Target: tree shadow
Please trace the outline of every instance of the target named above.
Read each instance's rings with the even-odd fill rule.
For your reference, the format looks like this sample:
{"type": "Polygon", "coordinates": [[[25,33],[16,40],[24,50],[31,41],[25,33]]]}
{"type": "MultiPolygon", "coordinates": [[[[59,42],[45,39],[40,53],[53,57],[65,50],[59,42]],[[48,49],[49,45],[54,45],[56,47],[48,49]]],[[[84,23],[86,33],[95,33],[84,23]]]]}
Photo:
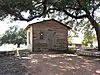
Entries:
{"type": "Polygon", "coordinates": [[[28,57],[32,58],[27,62],[26,66],[27,64],[27,69],[28,67],[30,71],[35,75],[99,75],[100,73],[99,74],[100,69],[100,65],[99,62],[93,59],[92,60],[89,56],[88,58],[80,56],[76,56],[72,54],[32,54],[28,57]]]}
{"type": "Polygon", "coordinates": [[[4,57],[0,57],[0,75],[32,75],[28,70],[23,64],[24,60],[18,58],[14,56],[2,56],[4,57]]]}

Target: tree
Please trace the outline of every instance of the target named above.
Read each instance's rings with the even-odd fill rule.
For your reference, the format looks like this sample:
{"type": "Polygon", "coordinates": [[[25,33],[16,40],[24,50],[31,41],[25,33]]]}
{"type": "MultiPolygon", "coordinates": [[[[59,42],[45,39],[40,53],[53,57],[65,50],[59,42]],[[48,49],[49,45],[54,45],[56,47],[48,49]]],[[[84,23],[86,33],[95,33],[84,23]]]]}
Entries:
{"type": "Polygon", "coordinates": [[[87,46],[89,43],[92,48],[93,46],[93,41],[95,41],[95,37],[96,38],[92,31],[85,31],[84,34],[84,38],[82,43],[87,46]]]}
{"type": "MultiPolygon", "coordinates": [[[[0,15],[1,19],[2,19],[10,14],[12,17],[13,15],[15,20],[19,20],[30,21],[34,19],[34,18],[41,17],[41,16],[44,17],[48,14],[52,13],[56,11],[61,13],[65,13],[62,15],[66,17],[69,16],[73,18],[78,19],[88,18],[88,19],[95,30],[96,32],[98,43],[98,50],[100,50],[100,27],[97,20],[96,21],[95,11],[99,10],[100,8],[100,0],[0,0],[0,15]],[[26,12],[30,15],[27,16],[27,18],[25,18],[23,13],[26,12]]],[[[59,14],[59,15],[63,16],[60,14],[59,14]]]]}
{"type": "Polygon", "coordinates": [[[92,48],[93,46],[93,42],[96,41],[96,34],[95,36],[96,32],[95,34],[93,26],[91,26],[90,22],[87,22],[86,25],[83,26],[85,26],[82,31],[83,35],[84,33],[84,38],[82,43],[87,46],[88,46],[89,43],[92,48]]]}
{"type": "Polygon", "coordinates": [[[26,34],[24,30],[22,28],[18,29],[18,26],[12,26],[6,31],[5,32],[1,38],[0,37],[0,42],[1,46],[3,44],[17,44],[17,47],[20,47],[20,44],[25,44],[26,42],[26,34]]]}

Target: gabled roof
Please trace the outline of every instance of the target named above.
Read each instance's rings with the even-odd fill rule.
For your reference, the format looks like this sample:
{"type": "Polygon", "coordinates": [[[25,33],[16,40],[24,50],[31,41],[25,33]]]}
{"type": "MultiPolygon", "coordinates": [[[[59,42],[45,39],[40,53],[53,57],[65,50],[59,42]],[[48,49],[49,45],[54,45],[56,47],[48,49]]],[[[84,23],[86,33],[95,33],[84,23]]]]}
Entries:
{"type": "Polygon", "coordinates": [[[25,29],[26,30],[31,26],[35,24],[36,24],[49,21],[54,21],[68,28],[69,29],[71,29],[71,27],[67,26],[67,25],[60,22],[54,19],[48,19],[50,20],[46,20],[34,23],[28,25],[25,29]]]}

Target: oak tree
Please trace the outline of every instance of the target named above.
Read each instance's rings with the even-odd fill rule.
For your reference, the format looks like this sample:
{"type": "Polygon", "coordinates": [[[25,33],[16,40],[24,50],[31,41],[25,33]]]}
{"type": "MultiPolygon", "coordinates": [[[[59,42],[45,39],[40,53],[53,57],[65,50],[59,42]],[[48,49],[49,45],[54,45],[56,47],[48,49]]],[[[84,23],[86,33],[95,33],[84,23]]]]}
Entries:
{"type": "Polygon", "coordinates": [[[26,42],[26,34],[24,30],[25,29],[19,28],[17,27],[19,26],[13,26],[9,27],[9,29],[5,31],[5,33],[1,36],[0,41],[1,46],[3,44],[15,44],[16,45],[17,43],[17,47],[20,47],[20,44],[25,44],[26,42]]]}
{"type": "Polygon", "coordinates": [[[9,15],[13,16],[14,18],[14,20],[19,20],[30,21],[34,19],[35,18],[40,17],[44,17],[48,14],[55,12],[53,11],[58,11],[62,13],[64,13],[63,17],[64,16],[67,16],[65,17],[69,16],[76,19],[80,19],[87,18],[91,23],[91,24],[95,30],[96,32],[98,43],[98,50],[100,50],[100,24],[99,26],[97,19],[96,21],[95,12],[98,10],[100,10],[100,0],[0,0],[0,17],[1,17],[0,19],[2,19],[9,15]],[[23,13],[26,13],[24,12],[28,13],[27,17],[25,17],[23,13]]]}

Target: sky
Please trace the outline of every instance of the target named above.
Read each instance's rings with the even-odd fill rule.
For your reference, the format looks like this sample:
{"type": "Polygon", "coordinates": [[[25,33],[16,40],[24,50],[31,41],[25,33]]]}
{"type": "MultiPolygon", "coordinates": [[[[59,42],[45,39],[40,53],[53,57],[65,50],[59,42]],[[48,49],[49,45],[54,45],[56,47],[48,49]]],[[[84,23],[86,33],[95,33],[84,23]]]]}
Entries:
{"type": "Polygon", "coordinates": [[[0,35],[4,33],[7,29],[9,29],[10,26],[17,25],[21,28],[24,28],[27,24],[27,22],[23,22],[17,21],[12,23],[5,21],[0,21],[0,35]]]}
{"type": "MultiPolygon", "coordinates": [[[[37,18],[29,22],[23,21],[12,21],[12,23],[10,18],[6,18],[6,19],[3,20],[5,21],[0,21],[0,35],[4,34],[7,29],[10,29],[8,28],[14,25],[18,25],[20,27],[18,28],[23,28],[27,27],[27,25],[32,23],[44,20],[45,19],[39,18],[41,19],[37,19],[37,18]]],[[[46,17],[46,19],[47,19],[47,18],[46,17]]]]}
{"type": "Polygon", "coordinates": [[[8,28],[14,25],[17,25],[21,28],[25,27],[27,24],[27,22],[23,21],[13,21],[9,18],[11,17],[8,17],[6,18],[2,21],[0,21],[0,35],[4,33],[7,29],[10,29],[8,28]]]}

